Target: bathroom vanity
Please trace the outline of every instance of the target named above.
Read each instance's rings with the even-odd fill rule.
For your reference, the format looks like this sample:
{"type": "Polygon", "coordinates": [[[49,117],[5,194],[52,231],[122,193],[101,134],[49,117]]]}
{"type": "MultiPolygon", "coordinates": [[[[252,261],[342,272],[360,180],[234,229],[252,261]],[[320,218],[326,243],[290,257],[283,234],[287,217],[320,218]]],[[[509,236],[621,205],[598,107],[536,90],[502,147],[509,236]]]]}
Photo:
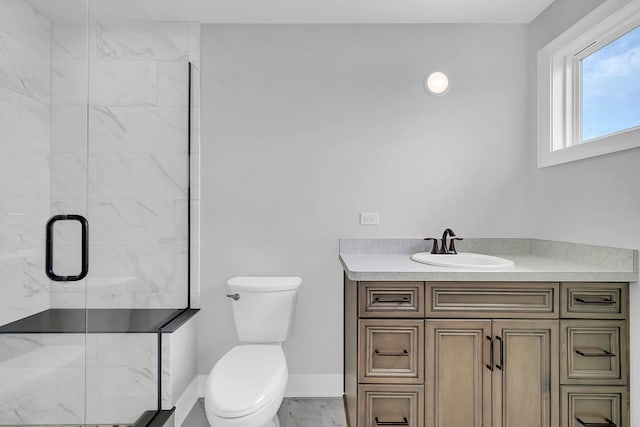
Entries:
{"type": "Polygon", "coordinates": [[[425,251],[425,244],[418,240],[341,240],[341,260],[344,270],[344,387],[347,416],[350,427],[396,426],[428,427],[471,426],[566,427],[629,427],[628,286],[638,278],[637,251],[521,239],[482,239],[460,242],[460,250],[504,256],[515,261],[515,267],[507,270],[481,271],[444,268],[415,263],[409,259],[411,253],[425,251]]]}

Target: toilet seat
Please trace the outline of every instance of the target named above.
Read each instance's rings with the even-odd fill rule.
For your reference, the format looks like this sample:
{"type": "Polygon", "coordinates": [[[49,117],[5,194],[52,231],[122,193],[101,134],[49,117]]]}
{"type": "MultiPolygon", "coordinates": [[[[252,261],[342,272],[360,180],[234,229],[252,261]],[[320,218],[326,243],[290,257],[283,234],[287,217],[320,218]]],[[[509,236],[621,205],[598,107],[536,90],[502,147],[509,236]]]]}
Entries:
{"type": "Polygon", "coordinates": [[[246,416],[262,409],[276,396],[281,396],[287,383],[288,375],[285,355],[279,345],[241,345],[233,348],[218,361],[212,370],[207,382],[211,409],[217,416],[225,418],[236,418],[246,416]]]}

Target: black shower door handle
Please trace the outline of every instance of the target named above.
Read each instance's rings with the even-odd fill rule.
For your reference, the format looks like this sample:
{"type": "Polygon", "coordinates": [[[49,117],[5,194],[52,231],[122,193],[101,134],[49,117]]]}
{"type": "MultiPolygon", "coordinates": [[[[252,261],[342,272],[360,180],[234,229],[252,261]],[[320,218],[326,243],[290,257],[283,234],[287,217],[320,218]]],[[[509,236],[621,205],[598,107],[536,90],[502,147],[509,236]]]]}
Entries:
{"type": "Polygon", "coordinates": [[[74,214],[56,215],[50,218],[46,226],[46,237],[45,270],[48,277],[54,281],[61,281],[66,282],[82,280],[88,273],[88,222],[86,218],[80,215],[74,214]],[[53,270],[53,226],[58,221],[65,221],[68,220],[78,221],[81,226],[82,253],[81,260],[82,265],[80,274],[73,276],[58,276],[53,270]]]}

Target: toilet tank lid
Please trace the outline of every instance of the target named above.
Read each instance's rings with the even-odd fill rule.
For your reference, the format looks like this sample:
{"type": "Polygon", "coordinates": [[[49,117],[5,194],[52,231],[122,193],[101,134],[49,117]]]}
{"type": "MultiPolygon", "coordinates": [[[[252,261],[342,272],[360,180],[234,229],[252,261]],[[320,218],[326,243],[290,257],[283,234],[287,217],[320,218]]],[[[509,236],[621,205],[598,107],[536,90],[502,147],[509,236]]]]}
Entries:
{"type": "Polygon", "coordinates": [[[227,283],[230,289],[235,291],[254,292],[277,291],[282,291],[295,290],[300,286],[302,281],[300,277],[294,276],[240,276],[230,279],[227,283]]]}

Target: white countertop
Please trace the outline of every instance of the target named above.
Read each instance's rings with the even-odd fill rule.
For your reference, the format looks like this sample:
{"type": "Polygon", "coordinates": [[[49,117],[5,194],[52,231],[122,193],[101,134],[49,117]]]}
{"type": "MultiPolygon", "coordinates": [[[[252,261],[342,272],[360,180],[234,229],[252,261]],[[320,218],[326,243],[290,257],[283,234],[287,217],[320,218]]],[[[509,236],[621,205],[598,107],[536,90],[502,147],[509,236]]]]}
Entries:
{"type": "MultiPolygon", "coordinates": [[[[523,253],[521,241],[517,253],[497,254],[489,248],[485,251],[474,251],[480,253],[488,253],[512,260],[515,264],[515,268],[496,270],[480,270],[431,266],[411,260],[411,253],[385,253],[376,242],[376,248],[368,253],[367,249],[341,252],[339,258],[348,278],[357,281],[566,281],[589,282],[638,282],[637,259],[637,251],[612,249],[612,257],[608,259],[602,247],[593,247],[598,256],[594,257],[583,256],[579,261],[566,255],[566,244],[558,242],[560,250],[556,248],[548,249],[550,245],[547,241],[544,248],[550,255],[542,255],[538,249],[536,254],[523,253]],[[620,251],[630,251],[629,255],[620,251]]],[[[588,251],[588,247],[580,245],[579,251],[588,251]]],[[[505,250],[505,245],[501,242],[500,248],[505,250]]],[[[399,247],[395,239],[395,250],[399,247]]],[[[497,239],[491,239],[493,245],[497,239]]]]}

